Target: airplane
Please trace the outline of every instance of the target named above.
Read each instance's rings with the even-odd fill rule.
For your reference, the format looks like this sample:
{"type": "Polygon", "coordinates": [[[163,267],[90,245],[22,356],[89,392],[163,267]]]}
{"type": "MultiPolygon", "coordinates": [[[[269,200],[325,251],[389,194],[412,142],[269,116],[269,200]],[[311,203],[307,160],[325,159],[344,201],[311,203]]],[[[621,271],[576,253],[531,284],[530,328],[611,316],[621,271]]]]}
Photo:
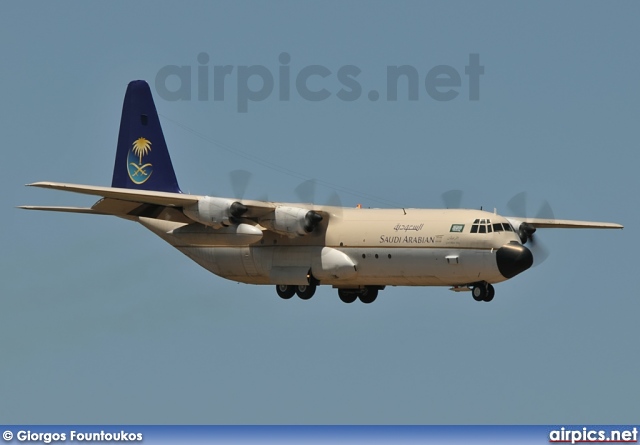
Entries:
{"type": "Polygon", "coordinates": [[[494,300],[494,285],[512,278],[530,268],[534,260],[532,252],[525,244],[532,241],[537,228],[562,228],[623,229],[622,225],[613,223],[502,216],[494,212],[470,209],[384,209],[260,201],[188,194],[182,193],[178,184],[151,92],[145,80],[129,82],[124,99],[111,187],[52,182],[38,182],[26,185],[102,197],[92,207],[19,206],[24,209],[116,216],[139,223],[207,270],[226,279],[249,284],[274,286],[280,298],[289,299],[296,295],[303,300],[311,299],[319,285],[333,286],[344,303],[352,303],[358,299],[365,304],[372,303],[386,286],[448,286],[455,291],[470,291],[474,300],[488,302],[494,300]]]}

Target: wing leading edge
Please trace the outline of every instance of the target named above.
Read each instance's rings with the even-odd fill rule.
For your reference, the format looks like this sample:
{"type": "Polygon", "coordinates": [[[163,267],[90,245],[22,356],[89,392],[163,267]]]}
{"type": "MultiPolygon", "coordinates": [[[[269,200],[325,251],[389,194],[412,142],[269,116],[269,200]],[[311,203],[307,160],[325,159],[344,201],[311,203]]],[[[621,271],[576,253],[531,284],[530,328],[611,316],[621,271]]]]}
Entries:
{"type": "Polygon", "coordinates": [[[178,207],[196,203],[202,196],[179,193],[156,191],[128,189],[124,188],[108,187],[54,182],[35,182],[26,186],[52,189],[82,194],[98,196],[126,201],[165,206],[178,207]]]}
{"type": "MultiPolygon", "coordinates": [[[[172,219],[176,218],[179,211],[184,222],[195,222],[182,214],[182,208],[196,203],[205,196],[159,191],[142,190],[52,182],[36,182],[26,186],[51,189],[101,197],[103,198],[90,208],[53,206],[18,206],[23,209],[105,215],[123,216],[139,216],[154,217],[164,209],[171,211],[175,215],[172,219]]],[[[241,201],[247,208],[246,218],[256,218],[266,215],[276,207],[276,203],[250,200],[241,201]]]]}
{"type": "Polygon", "coordinates": [[[615,223],[568,220],[546,219],[542,218],[514,218],[508,217],[507,219],[511,221],[512,220],[522,223],[527,223],[536,228],[550,228],[591,229],[624,229],[623,225],[615,223]]]}

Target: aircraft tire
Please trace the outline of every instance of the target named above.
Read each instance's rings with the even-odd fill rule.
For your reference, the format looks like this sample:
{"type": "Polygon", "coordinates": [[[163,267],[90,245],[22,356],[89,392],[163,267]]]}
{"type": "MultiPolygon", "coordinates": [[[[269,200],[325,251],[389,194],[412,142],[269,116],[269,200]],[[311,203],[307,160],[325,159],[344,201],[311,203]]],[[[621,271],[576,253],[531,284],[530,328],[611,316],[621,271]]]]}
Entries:
{"type": "Polygon", "coordinates": [[[484,301],[487,295],[487,287],[483,284],[485,283],[481,283],[479,284],[474,286],[472,290],[472,295],[475,301],[484,301]]]}
{"type": "Polygon", "coordinates": [[[286,285],[276,285],[276,290],[279,297],[283,299],[291,299],[296,292],[296,288],[294,286],[286,285]]]}
{"type": "Polygon", "coordinates": [[[299,298],[303,300],[307,300],[311,298],[315,293],[316,289],[316,285],[299,285],[298,287],[297,285],[295,292],[298,296],[299,298]]]}
{"type": "Polygon", "coordinates": [[[338,295],[341,301],[348,304],[353,303],[358,298],[356,293],[341,289],[338,289],[338,295]]]}
{"type": "Polygon", "coordinates": [[[370,287],[366,287],[359,295],[358,297],[362,303],[367,304],[373,303],[376,299],[378,294],[378,289],[376,288],[370,287]]]}
{"type": "Polygon", "coordinates": [[[495,291],[494,287],[490,284],[488,284],[487,287],[487,293],[485,298],[484,299],[485,302],[491,302],[493,299],[495,295],[495,291]]]}

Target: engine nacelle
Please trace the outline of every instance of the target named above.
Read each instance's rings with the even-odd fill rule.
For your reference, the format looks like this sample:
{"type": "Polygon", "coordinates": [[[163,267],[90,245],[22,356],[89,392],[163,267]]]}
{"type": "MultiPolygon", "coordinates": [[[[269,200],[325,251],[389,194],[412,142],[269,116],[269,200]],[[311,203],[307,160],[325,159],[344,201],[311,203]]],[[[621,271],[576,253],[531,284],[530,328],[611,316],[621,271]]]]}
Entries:
{"type": "Polygon", "coordinates": [[[231,199],[214,197],[207,197],[200,199],[197,203],[183,207],[183,213],[191,219],[205,225],[218,229],[232,224],[232,218],[239,218],[247,211],[247,207],[238,202],[231,199]]]}
{"type": "Polygon", "coordinates": [[[278,206],[270,215],[260,220],[261,225],[274,232],[291,237],[307,235],[312,232],[323,219],[322,215],[315,211],[297,207],[283,206],[278,206]]]}
{"type": "Polygon", "coordinates": [[[529,223],[518,220],[514,218],[507,218],[511,224],[514,230],[518,235],[523,245],[524,244],[531,239],[533,235],[536,231],[535,227],[529,223]]]}

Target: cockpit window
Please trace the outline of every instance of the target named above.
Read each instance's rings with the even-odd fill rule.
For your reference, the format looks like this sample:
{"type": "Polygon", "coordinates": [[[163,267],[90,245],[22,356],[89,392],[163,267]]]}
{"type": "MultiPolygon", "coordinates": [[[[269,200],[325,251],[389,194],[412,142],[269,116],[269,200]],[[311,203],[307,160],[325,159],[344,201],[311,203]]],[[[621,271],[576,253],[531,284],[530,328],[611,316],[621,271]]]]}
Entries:
{"type": "Polygon", "coordinates": [[[492,233],[493,229],[493,227],[490,220],[488,219],[476,219],[471,227],[470,233],[492,233]]]}
{"type": "Polygon", "coordinates": [[[494,223],[492,224],[490,219],[476,219],[471,227],[470,233],[490,233],[494,232],[498,233],[504,231],[512,232],[514,231],[512,227],[509,223],[494,223]]]}

